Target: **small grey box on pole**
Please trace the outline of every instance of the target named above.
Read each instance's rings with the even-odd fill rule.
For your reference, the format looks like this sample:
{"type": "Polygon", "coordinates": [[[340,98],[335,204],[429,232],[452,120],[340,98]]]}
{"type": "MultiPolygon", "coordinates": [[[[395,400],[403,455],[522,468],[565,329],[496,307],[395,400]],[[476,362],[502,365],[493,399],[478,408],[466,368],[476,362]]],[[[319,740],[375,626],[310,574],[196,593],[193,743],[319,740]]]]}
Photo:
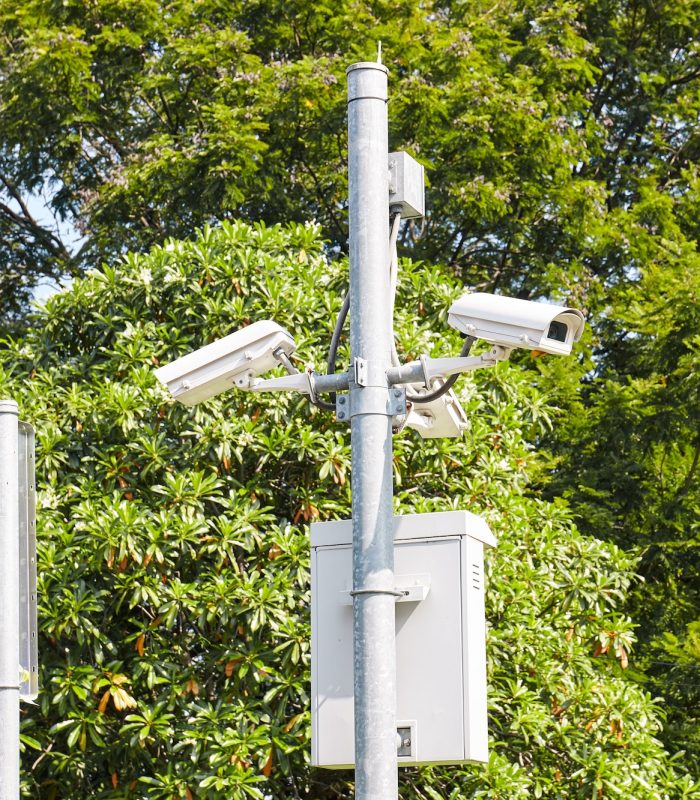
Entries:
{"type": "Polygon", "coordinates": [[[353,368],[349,386],[351,418],[352,474],[354,667],[355,776],[357,800],[396,800],[398,794],[396,727],[395,591],[393,568],[393,525],[392,424],[386,371],[391,365],[391,339],[392,335],[389,261],[387,68],[379,63],[361,62],[347,68],[348,100],[348,146],[350,287],[350,343],[353,368]]]}
{"type": "Polygon", "coordinates": [[[18,407],[16,402],[9,400],[0,400],[0,800],[19,800],[19,709],[20,697],[19,674],[19,552],[18,529],[19,524],[18,407]]]}

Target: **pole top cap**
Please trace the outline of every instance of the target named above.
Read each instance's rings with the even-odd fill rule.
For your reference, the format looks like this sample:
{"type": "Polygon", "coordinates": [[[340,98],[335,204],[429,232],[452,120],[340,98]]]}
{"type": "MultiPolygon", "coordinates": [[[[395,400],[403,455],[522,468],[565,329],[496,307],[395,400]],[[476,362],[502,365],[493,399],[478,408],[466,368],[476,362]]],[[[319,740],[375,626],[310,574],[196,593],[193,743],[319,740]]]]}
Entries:
{"type": "Polygon", "coordinates": [[[0,402],[0,413],[10,413],[18,415],[18,405],[16,401],[8,399],[2,399],[0,402]]]}
{"type": "Polygon", "coordinates": [[[346,75],[355,70],[363,70],[367,69],[376,70],[388,75],[388,70],[386,66],[378,62],[357,62],[346,68],[346,75]]]}
{"type": "Polygon", "coordinates": [[[359,62],[349,66],[346,71],[349,103],[355,100],[377,100],[387,103],[388,70],[385,66],[377,62],[359,62]]]}

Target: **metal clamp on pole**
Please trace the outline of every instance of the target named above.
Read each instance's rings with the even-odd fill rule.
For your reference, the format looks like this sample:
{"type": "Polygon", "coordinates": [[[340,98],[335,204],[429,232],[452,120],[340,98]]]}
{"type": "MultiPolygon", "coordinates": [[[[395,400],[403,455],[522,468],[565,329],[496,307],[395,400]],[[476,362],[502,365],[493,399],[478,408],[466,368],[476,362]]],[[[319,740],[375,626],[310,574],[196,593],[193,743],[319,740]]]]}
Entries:
{"type": "Polygon", "coordinates": [[[336,416],[338,420],[347,422],[360,415],[376,415],[394,418],[407,414],[405,390],[396,386],[391,389],[370,386],[363,388],[362,392],[351,392],[347,394],[338,394],[336,398],[336,416]]]}
{"type": "Polygon", "coordinates": [[[399,598],[404,596],[406,592],[398,590],[382,589],[359,589],[348,592],[352,598],[362,595],[384,594],[393,596],[399,598]]]}
{"type": "Polygon", "coordinates": [[[362,588],[343,592],[343,605],[352,605],[352,599],[356,596],[378,594],[389,595],[395,598],[396,602],[420,602],[428,596],[430,589],[430,574],[421,574],[419,575],[402,575],[396,576],[396,585],[394,589],[384,588],[362,588]]]}

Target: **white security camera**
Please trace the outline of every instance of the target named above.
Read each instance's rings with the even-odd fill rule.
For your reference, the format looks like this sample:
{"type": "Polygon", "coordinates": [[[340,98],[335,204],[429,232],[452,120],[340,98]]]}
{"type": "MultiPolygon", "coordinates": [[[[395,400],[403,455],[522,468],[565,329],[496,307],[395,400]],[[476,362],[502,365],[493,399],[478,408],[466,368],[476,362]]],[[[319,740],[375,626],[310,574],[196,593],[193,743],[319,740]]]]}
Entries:
{"type": "Polygon", "coordinates": [[[293,338],[287,331],[272,321],[258,321],[160,368],[154,372],[158,380],[166,386],[174,398],[186,405],[194,405],[229,389],[233,388],[234,384],[240,388],[247,388],[253,378],[266,372],[279,364],[281,359],[293,353],[296,348],[293,338]]]}
{"type": "MultiPolygon", "coordinates": [[[[450,389],[444,394],[434,400],[420,404],[420,400],[413,401],[405,423],[406,427],[415,429],[422,438],[455,438],[460,436],[468,426],[468,421],[465,413],[455,393],[450,389]]],[[[437,378],[432,385],[433,390],[444,384],[444,379],[437,378]]]]}
{"type": "Polygon", "coordinates": [[[577,309],[483,293],[469,293],[456,300],[449,310],[448,324],[467,335],[509,348],[523,348],[561,355],[569,355],[574,342],[580,339],[584,326],[583,313],[577,309]]]}

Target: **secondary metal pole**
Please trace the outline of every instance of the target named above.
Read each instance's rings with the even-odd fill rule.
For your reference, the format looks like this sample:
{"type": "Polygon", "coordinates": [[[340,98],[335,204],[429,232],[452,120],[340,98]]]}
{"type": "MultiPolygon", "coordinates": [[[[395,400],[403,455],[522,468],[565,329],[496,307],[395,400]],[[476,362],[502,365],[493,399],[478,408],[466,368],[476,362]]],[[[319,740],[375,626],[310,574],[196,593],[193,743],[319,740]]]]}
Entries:
{"type": "Polygon", "coordinates": [[[18,541],[19,511],[18,432],[18,407],[15,401],[0,399],[0,800],[18,800],[19,796],[19,545],[18,541]]]}
{"type": "Polygon", "coordinates": [[[377,62],[354,63],[347,69],[348,99],[349,220],[350,266],[350,344],[354,370],[349,391],[351,421],[354,620],[355,799],[360,800],[396,800],[398,793],[396,730],[395,588],[393,571],[392,466],[391,414],[386,370],[390,367],[392,326],[390,318],[387,69],[377,62]]]}

